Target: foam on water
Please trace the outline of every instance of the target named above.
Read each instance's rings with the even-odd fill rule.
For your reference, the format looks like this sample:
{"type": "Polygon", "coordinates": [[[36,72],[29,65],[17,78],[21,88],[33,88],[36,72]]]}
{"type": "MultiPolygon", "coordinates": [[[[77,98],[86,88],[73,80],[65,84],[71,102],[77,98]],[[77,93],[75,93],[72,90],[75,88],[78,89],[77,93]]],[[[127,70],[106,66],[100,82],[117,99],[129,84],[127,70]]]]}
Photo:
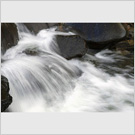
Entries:
{"type": "Polygon", "coordinates": [[[130,66],[125,69],[121,69],[125,72],[119,73],[115,72],[121,68],[114,65],[121,60],[128,60],[128,59],[109,50],[104,50],[100,52],[93,54],[87,54],[81,58],[72,59],[68,61],[59,55],[60,53],[58,46],[56,42],[55,35],[70,35],[74,33],[68,33],[60,32],[56,31],[56,28],[53,28],[40,31],[37,35],[34,35],[27,30],[27,28],[22,25],[17,25],[19,31],[20,39],[17,45],[7,50],[5,54],[2,57],[3,61],[1,70],[2,74],[8,78],[10,86],[10,93],[13,97],[13,103],[9,107],[9,111],[20,112],[80,112],[89,111],[87,112],[96,111],[133,111],[134,101],[134,79],[133,74],[130,74],[128,78],[124,75],[130,73],[128,72],[133,71],[133,67],[130,66]],[[113,70],[113,75],[108,72],[112,72],[113,70]]]}

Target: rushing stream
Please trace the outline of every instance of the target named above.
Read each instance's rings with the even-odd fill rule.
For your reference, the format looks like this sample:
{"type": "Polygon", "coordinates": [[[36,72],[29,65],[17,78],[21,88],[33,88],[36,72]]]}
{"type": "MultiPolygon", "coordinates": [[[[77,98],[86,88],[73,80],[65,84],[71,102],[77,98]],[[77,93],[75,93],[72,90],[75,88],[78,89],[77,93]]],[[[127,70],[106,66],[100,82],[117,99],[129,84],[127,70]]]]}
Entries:
{"type": "Polygon", "coordinates": [[[115,52],[108,50],[107,49],[99,52],[91,50],[85,55],[81,58],[75,58],[71,60],[67,60],[59,55],[60,51],[57,44],[55,40],[55,35],[70,35],[74,33],[67,33],[55,31],[55,28],[45,29],[47,30],[42,30],[36,35],[29,32],[25,26],[21,25],[17,25],[18,27],[20,39],[17,45],[7,50],[5,54],[2,57],[2,62],[1,73],[8,78],[10,87],[10,94],[13,98],[13,103],[9,106],[8,111],[15,112],[85,112],[90,112],[95,111],[99,112],[106,111],[133,111],[134,107],[134,56],[132,55],[128,57],[122,56],[115,52]]]}

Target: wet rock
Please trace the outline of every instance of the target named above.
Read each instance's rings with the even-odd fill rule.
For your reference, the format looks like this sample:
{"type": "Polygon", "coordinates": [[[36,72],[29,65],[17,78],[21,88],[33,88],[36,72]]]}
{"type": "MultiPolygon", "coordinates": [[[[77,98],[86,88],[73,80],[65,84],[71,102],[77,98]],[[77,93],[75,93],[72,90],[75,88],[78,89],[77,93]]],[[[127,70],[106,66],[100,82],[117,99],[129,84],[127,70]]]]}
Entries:
{"type": "Polygon", "coordinates": [[[24,24],[28,29],[29,31],[30,29],[30,32],[37,34],[40,30],[45,29],[47,29],[54,26],[58,25],[58,23],[24,23],[24,24]]]}
{"type": "Polygon", "coordinates": [[[115,41],[118,41],[122,39],[126,36],[126,31],[123,26],[122,24],[118,23],[66,23],[65,25],[69,27],[70,27],[70,29],[74,32],[79,35],[89,43],[90,44],[88,44],[90,48],[94,48],[96,49],[105,47],[105,45],[115,41]]]}
{"type": "Polygon", "coordinates": [[[25,50],[21,53],[25,53],[27,55],[35,56],[39,54],[38,50],[34,49],[30,50],[32,49],[27,49],[25,50]]]}
{"type": "Polygon", "coordinates": [[[129,40],[124,40],[126,41],[122,41],[115,44],[110,47],[111,50],[114,50],[123,55],[127,55],[128,54],[133,53],[134,49],[134,44],[132,40],[132,42],[129,40]]]}
{"type": "Polygon", "coordinates": [[[64,58],[69,59],[76,57],[80,57],[84,55],[87,51],[87,49],[85,41],[80,37],[76,35],[68,36],[60,36],[60,35],[56,37],[57,43],[60,49],[61,54],[64,58]]]}
{"type": "Polygon", "coordinates": [[[1,110],[2,112],[5,111],[12,102],[12,98],[9,94],[9,84],[7,78],[3,76],[1,76],[1,110]]]}
{"type": "Polygon", "coordinates": [[[19,39],[18,34],[17,26],[13,23],[2,23],[1,26],[1,50],[3,55],[7,49],[11,48],[11,47],[16,45],[19,39]]]}

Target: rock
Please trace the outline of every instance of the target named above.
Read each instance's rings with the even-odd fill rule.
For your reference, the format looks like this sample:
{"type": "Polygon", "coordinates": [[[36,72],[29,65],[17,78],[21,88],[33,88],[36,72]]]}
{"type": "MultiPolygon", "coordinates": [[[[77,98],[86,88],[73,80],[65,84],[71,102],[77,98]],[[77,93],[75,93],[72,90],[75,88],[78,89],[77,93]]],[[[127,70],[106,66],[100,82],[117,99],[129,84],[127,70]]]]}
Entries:
{"type": "Polygon", "coordinates": [[[29,29],[31,33],[32,32],[36,34],[40,31],[40,30],[49,28],[48,24],[46,23],[24,23],[24,24],[28,29],[28,31],[29,29]]]}
{"type": "Polygon", "coordinates": [[[130,54],[130,51],[124,50],[118,50],[115,52],[121,55],[126,56],[130,54]]]}
{"type": "Polygon", "coordinates": [[[126,41],[122,41],[115,44],[110,47],[111,50],[114,50],[120,53],[121,54],[125,55],[128,54],[133,53],[134,49],[134,46],[132,41],[130,44],[130,40],[124,40],[126,41]]]}
{"type": "Polygon", "coordinates": [[[126,36],[124,40],[114,44],[110,46],[110,49],[114,50],[118,53],[124,55],[132,55],[134,52],[134,24],[132,23],[124,23],[121,25],[123,25],[126,31],[126,36]]]}
{"type": "Polygon", "coordinates": [[[28,55],[34,56],[38,55],[38,50],[36,50],[32,49],[34,50],[28,49],[24,50],[22,53],[24,53],[28,55]]]}
{"type": "Polygon", "coordinates": [[[58,35],[56,38],[58,46],[59,46],[61,54],[64,58],[69,59],[76,57],[80,57],[84,55],[87,51],[87,49],[85,41],[80,37],[76,35],[66,36],[62,36],[58,35]]]}
{"type": "Polygon", "coordinates": [[[5,111],[12,102],[12,98],[9,94],[9,84],[7,78],[3,76],[1,76],[1,110],[2,112],[5,111]]]}
{"type": "Polygon", "coordinates": [[[29,29],[31,33],[32,32],[36,34],[41,30],[43,29],[47,29],[54,26],[58,25],[58,23],[24,23],[24,24],[28,29],[28,31],[29,29]]]}
{"type": "Polygon", "coordinates": [[[89,43],[90,44],[88,44],[90,48],[101,48],[105,47],[105,44],[108,44],[112,42],[121,40],[122,39],[126,36],[126,31],[123,26],[122,24],[118,23],[66,23],[65,25],[69,27],[70,27],[71,30],[82,37],[85,40],[89,43]]]}
{"type": "Polygon", "coordinates": [[[134,23],[123,23],[123,25],[126,30],[126,39],[129,40],[134,40],[134,23]]]}
{"type": "Polygon", "coordinates": [[[19,39],[18,34],[17,26],[13,23],[1,23],[1,50],[3,55],[7,49],[11,48],[11,47],[16,45],[19,39]]]}
{"type": "Polygon", "coordinates": [[[130,39],[132,40],[127,40],[127,41],[129,44],[130,45],[133,47],[134,47],[134,40],[130,39]]]}
{"type": "Polygon", "coordinates": [[[50,29],[52,27],[61,25],[61,23],[47,23],[50,29]]]}

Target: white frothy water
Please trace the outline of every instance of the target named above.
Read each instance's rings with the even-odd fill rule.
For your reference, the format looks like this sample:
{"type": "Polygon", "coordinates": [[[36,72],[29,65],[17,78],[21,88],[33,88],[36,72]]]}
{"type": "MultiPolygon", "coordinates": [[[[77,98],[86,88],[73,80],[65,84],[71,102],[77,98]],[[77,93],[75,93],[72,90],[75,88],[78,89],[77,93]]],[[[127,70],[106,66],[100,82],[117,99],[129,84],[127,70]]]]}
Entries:
{"type": "MultiPolygon", "coordinates": [[[[23,25],[18,25],[20,38],[19,44],[7,50],[6,52],[2,57],[3,61],[1,70],[2,74],[8,78],[10,86],[10,93],[13,98],[13,103],[9,107],[9,111],[20,112],[80,112],[89,111],[87,112],[96,111],[132,111],[134,103],[134,87],[133,83],[134,79],[132,75],[128,79],[122,74],[116,74],[112,75],[108,73],[101,67],[96,66],[93,62],[99,62],[99,65],[113,63],[117,62],[116,57],[122,59],[123,57],[119,55],[115,54],[111,51],[107,50],[102,51],[93,55],[87,54],[82,58],[78,58],[70,60],[69,61],[60,56],[60,51],[57,44],[55,39],[55,35],[70,35],[74,33],[70,33],[56,32],[54,28],[43,30],[36,35],[31,34],[23,25]],[[105,54],[112,54],[106,57],[105,54]]],[[[124,70],[128,75],[128,71],[133,69],[130,67],[124,70]]]]}

